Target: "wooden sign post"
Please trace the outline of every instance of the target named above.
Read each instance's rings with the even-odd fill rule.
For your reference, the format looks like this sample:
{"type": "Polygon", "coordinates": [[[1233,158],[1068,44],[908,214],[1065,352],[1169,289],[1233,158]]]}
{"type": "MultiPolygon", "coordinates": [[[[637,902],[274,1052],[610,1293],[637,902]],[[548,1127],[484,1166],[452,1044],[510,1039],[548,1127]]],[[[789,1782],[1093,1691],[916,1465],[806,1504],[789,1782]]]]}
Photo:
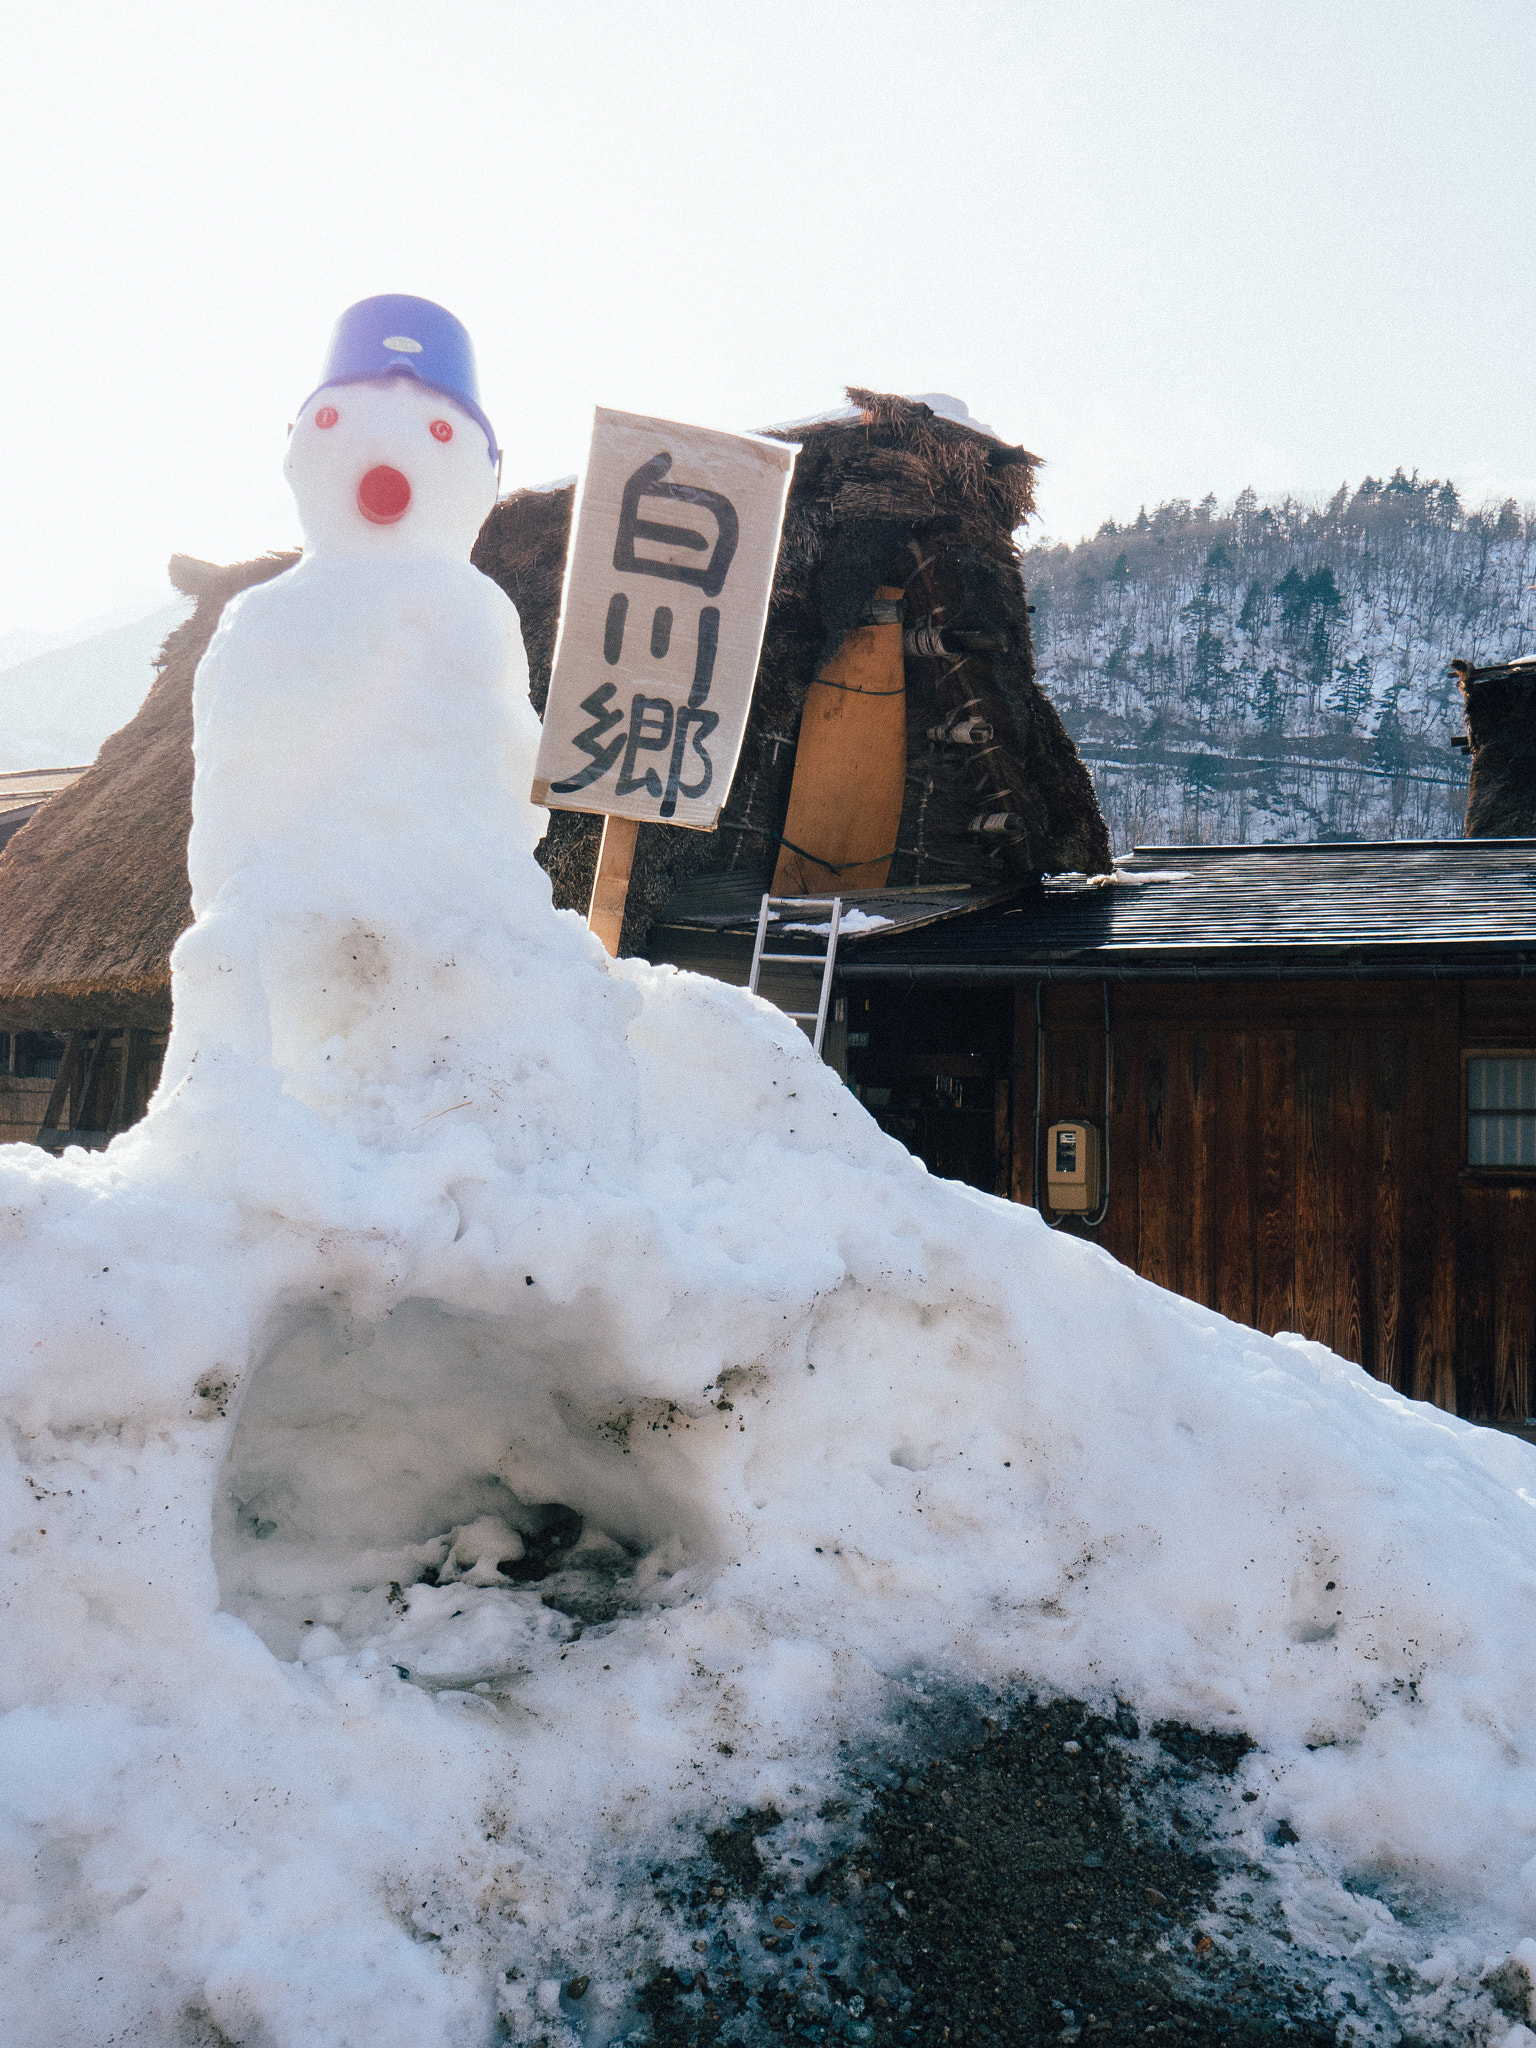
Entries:
{"type": "Polygon", "coordinates": [[[588,920],[589,928],[596,933],[611,956],[618,956],[639,825],[638,820],[609,814],[605,817],[593,885],[588,920]]]}
{"type": "Polygon", "coordinates": [[[762,437],[731,434],[599,409],[576,512],[551,680],[532,794],[534,802],[606,817],[588,922],[616,955],[640,822],[713,831],[736,772],[756,673],[796,446],[762,437]]]}

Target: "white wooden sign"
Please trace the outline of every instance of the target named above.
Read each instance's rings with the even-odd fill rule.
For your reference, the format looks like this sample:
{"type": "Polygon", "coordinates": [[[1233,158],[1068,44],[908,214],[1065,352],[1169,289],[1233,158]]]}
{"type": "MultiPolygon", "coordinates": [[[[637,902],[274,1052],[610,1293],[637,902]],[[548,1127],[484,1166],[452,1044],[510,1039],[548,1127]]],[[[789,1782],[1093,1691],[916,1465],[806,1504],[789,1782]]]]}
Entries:
{"type": "Polygon", "coordinates": [[[735,775],[752,695],[796,446],[762,438],[732,434],[598,408],[569,552],[559,631],[532,795],[542,805],[707,830],[714,827],[735,775]]]}

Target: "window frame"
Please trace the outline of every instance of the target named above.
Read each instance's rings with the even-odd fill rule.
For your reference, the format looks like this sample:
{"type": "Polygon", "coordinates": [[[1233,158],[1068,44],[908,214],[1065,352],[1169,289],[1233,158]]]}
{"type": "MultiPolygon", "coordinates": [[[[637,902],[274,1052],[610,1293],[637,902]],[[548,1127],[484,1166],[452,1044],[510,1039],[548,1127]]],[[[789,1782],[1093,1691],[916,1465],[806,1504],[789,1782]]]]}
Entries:
{"type": "Polygon", "coordinates": [[[1462,1047],[1460,1079],[1460,1170],[1463,1175],[1478,1180],[1486,1179],[1507,1182],[1523,1180],[1536,1181],[1536,1163],[1518,1164],[1499,1164],[1469,1161],[1469,1087],[1468,1064],[1471,1059],[1516,1059],[1536,1063],[1536,1044],[1527,1043],[1523,1045],[1495,1044],[1476,1044],[1462,1047]]]}

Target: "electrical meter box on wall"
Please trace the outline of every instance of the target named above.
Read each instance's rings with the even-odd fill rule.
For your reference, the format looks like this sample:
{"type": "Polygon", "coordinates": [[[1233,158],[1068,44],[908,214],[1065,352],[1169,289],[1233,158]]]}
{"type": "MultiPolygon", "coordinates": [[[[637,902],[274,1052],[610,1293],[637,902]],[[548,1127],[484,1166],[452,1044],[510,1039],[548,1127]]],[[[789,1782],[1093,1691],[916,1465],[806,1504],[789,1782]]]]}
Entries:
{"type": "Polygon", "coordinates": [[[1048,1205],[1059,1213],[1084,1213],[1097,1209],[1101,1198],[1101,1158],[1100,1133],[1096,1125],[1080,1122],[1059,1122],[1049,1127],[1046,1143],[1046,1189],[1048,1205]]]}

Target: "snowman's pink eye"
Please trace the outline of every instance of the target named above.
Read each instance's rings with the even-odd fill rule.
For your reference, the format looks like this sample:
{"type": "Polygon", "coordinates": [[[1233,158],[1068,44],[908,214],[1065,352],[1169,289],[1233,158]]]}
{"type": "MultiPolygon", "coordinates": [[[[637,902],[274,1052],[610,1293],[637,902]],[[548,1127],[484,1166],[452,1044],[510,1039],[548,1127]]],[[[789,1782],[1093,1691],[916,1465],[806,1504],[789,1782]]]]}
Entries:
{"type": "Polygon", "coordinates": [[[328,405],[320,407],[315,416],[315,425],[323,430],[333,427],[339,419],[339,414],[336,408],[328,405]]]}
{"type": "Polygon", "coordinates": [[[450,423],[440,418],[431,422],[430,431],[434,438],[443,443],[450,441],[453,437],[453,429],[450,423]]]}

